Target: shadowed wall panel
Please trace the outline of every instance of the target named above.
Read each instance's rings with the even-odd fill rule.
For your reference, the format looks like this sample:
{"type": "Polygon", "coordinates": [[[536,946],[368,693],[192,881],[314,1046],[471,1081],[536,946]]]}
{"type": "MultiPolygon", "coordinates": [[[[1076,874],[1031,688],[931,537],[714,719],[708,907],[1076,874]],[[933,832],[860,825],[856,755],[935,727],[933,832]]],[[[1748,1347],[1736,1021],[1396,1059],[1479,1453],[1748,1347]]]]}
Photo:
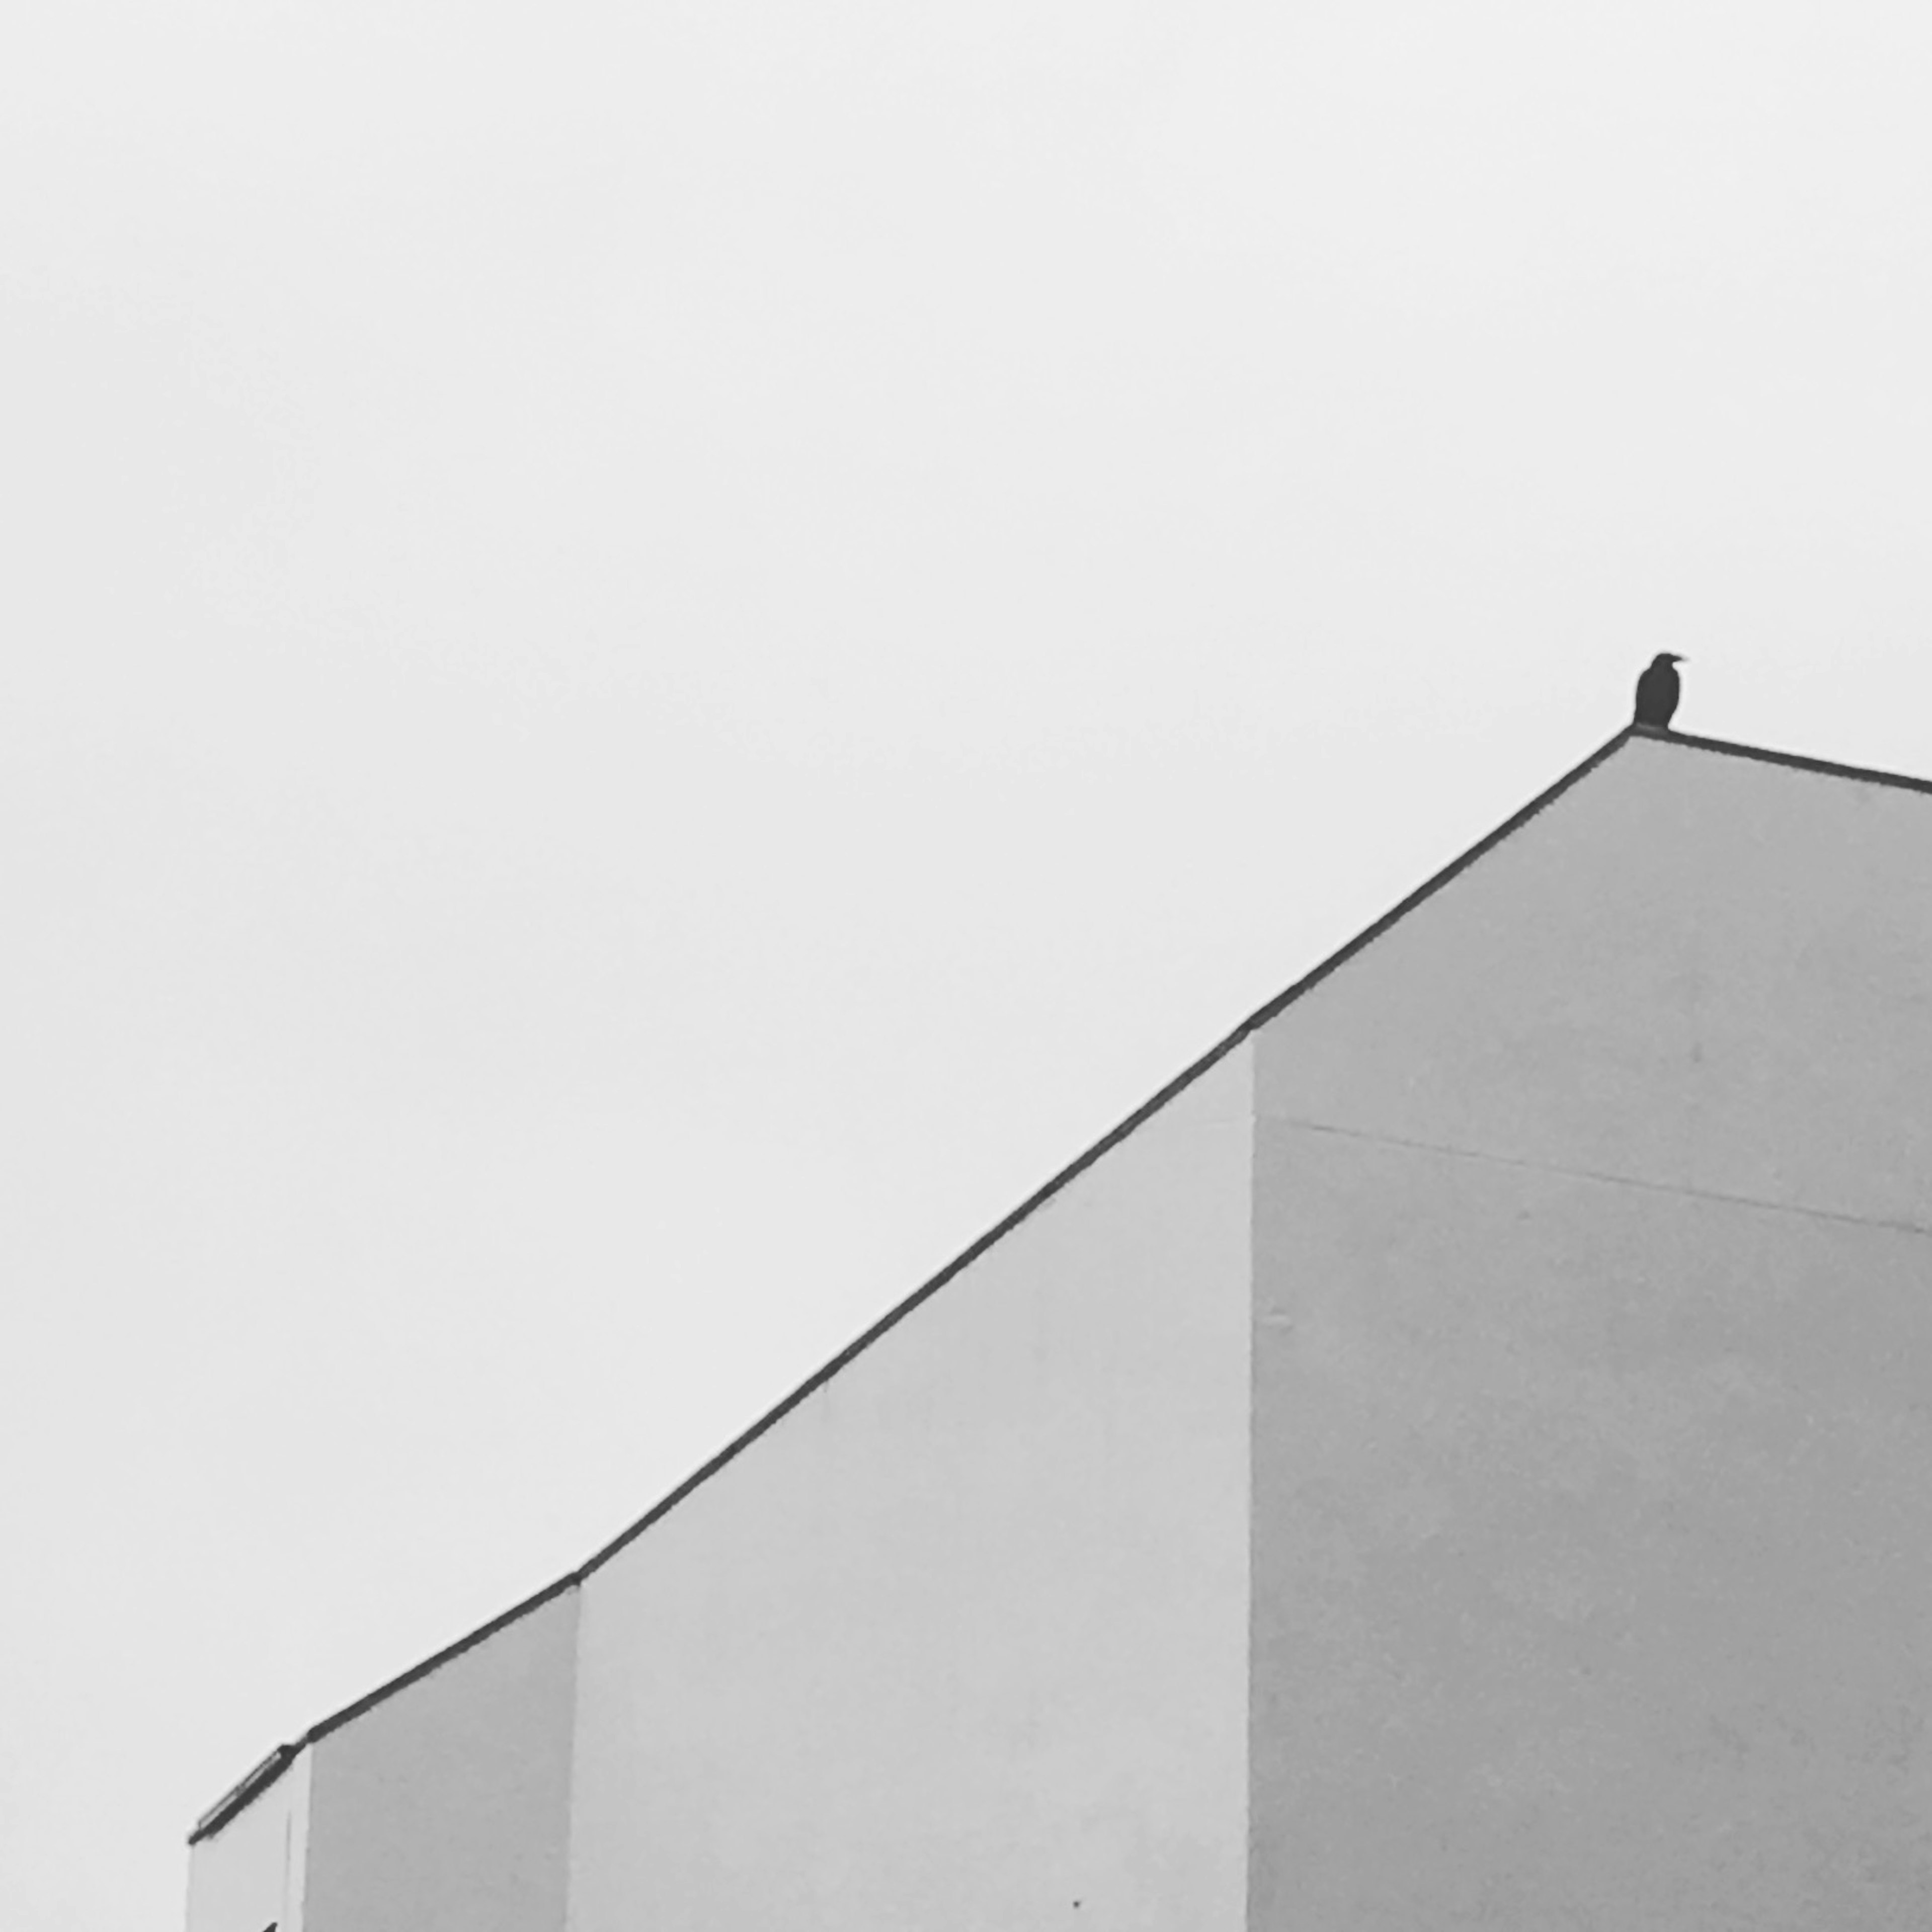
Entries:
{"type": "Polygon", "coordinates": [[[1932,797],[1638,740],[1272,1023],[1257,1043],[1252,1924],[1269,1932],[1889,1932],[1932,1922],[1932,797]]]}
{"type": "Polygon", "coordinates": [[[578,1596],[571,1590],[479,1642],[326,1736],[314,1748],[315,1762],[304,1932],[562,1932],[578,1596]]]}

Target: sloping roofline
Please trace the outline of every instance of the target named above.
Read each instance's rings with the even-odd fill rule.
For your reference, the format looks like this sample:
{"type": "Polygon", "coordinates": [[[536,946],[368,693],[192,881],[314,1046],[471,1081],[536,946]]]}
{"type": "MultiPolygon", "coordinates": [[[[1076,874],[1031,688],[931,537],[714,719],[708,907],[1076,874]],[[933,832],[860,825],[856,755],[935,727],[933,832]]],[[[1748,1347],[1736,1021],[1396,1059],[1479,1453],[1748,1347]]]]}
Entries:
{"type": "Polygon", "coordinates": [[[1645,725],[1627,726],[1289,987],[1269,1000],[934,1275],[892,1308],[619,1534],[573,1570],[310,1727],[296,1742],[278,1746],[198,1820],[188,1840],[190,1845],[215,1833],[276,1781],[306,1748],[499,1631],[581,1584],[894,1327],[1249,1037],[1548,807],[1634,738],[1639,738],[1854,781],[1932,794],[1932,780],[1861,767],[1645,725]]]}

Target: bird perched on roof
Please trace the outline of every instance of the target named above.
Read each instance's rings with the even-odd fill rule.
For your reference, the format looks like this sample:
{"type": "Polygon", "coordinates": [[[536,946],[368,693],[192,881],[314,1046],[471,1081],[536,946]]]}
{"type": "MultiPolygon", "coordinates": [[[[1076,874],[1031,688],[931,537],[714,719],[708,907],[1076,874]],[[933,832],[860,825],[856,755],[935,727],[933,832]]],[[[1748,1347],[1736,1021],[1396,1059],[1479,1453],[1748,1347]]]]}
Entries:
{"type": "Polygon", "coordinates": [[[1670,652],[1659,652],[1640,675],[1636,689],[1634,722],[1638,724],[1667,729],[1680,699],[1681,681],[1675,666],[1684,660],[1670,652]]]}

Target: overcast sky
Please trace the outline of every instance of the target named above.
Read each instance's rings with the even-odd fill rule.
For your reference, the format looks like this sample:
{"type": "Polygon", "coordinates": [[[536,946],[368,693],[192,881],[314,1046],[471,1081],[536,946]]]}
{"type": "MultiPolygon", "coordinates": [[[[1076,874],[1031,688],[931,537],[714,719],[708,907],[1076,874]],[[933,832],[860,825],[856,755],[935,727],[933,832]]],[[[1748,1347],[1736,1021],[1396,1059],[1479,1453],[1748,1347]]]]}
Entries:
{"type": "Polygon", "coordinates": [[[1684,729],[1932,773],[1932,11],[1922,4],[1022,0],[11,0],[0,38],[0,1924],[29,1932],[176,1932],[190,1820],[269,1748],[574,1564],[1228,1028],[1618,728],[1653,651],[1688,653],[1684,729]]]}

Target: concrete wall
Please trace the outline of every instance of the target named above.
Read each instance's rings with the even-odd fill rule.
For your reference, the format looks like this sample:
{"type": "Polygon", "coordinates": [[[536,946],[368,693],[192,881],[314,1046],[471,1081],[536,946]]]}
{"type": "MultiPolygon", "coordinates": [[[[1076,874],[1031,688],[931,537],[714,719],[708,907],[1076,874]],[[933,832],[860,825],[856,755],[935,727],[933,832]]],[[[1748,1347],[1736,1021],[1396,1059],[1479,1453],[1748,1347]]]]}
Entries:
{"type": "Polygon", "coordinates": [[[1244,1922],[1246,1797],[1250,1085],[1246,1051],[1232,1054],[867,1350],[584,1585],[571,1852],[572,1932],[943,1932],[1094,1925],[1115,1932],[1232,1932],[1244,1922]]]}
{"type": "Polygon", "coordinates": [[[1932,1923],[1932,797],[1637,740],[1274,1022],[1256,1046],[1252,1924],[1270,1931],[1892,1932],[1932,1923]]]}
{"type": "Polygon", "coordinates": [[[503,1628],[323,1737],[315,1744],[305,1910],[302,1932],[564,1932],[570,1768],[578,1600],[573,1590],[503,1628]]]}
{"type": "Polygon", "coordinates": [[[1257,1060],[1258,1112],[1269,1117],[1868,1218],[1932,1226],[1932,796],[1637,739],[1281,1016],[1257,1060]]]}
{"type": "Polygon", "coordinates": [[[302,1932],[302,1898],[312,1756],[304,1750],[279,1778],[217,1834],[194,1845],[190,1862],[187,1932],[264,1932],[272,1925],[280,1932],[302,1932]]]}
{"type": "Polygon", "coordinates": [[[1932,1922],[1932,797],[1636,740],[1211,1070],[574,1589],[331,1732],[194,1856],[189,1932],[860,1932],[1104,1926],[1112,1932],[1897,1932],[1932,1922]]]}

